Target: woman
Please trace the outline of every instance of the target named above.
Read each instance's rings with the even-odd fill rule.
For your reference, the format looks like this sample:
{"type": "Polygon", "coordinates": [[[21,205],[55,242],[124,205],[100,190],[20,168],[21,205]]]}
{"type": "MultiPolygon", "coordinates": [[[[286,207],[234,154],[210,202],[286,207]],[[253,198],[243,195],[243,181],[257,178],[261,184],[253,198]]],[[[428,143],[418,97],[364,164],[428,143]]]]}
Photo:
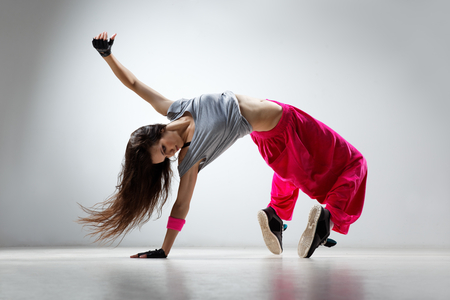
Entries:
{"type": "Polygon", "coordinates": [[[257,215],[266,245],[273,254],[282,253],[282,233],[284,229],[282,219],[291,220],[299,189],[326,206],[316,205],[310,211],[307,227],[299,242],[298,251],[299,257],[310,257],[320,244],[332,246],[333,242],[327,239],[331,229],[346,235],[350,224],[356,221],[361,214],[364,201],[367,168],[365,159],[358,151],[330,128],[295,107],[270,100],[263,100],[227,92],[220,94],[203,95],[192,99],[169,100],[141,82],[110,53],[116,34],[108,40],[107,32],[103,32],[94,38],[93,44],[121,82],[152,105],[157,112],[167,117],[171,122],[166,125],[158,124],[141,127],[132,133],[126,149],[125,160],[116,194],[100,204],[102,209],[90,209],[82,207],[90,216],[78,220],[92,229],[91,235],[99,235],[97,239],[103,241],[113,240],[149,219],[155,209],[160,211],[167,199],[171,176],[170,159],[178,152],[180,183],[177,198],[171,211],[164,240],[161,249],[133,255],[132,258],[165,258],[169,253],[178,234],[184,225],[199,171],[220,155],[238,139],[250,133],[261,154],[269,166],[275,171],[272,184],[271,201],[267,208],[260,210],[257,215]]]}

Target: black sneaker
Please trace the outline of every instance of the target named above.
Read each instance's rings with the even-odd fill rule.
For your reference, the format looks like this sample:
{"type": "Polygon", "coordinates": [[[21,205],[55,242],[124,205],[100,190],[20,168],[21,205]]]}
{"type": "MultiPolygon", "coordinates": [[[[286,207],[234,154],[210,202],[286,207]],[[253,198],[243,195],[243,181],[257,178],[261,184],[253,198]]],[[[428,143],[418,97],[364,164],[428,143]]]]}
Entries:
{"type": "Polygon", "coordinates": [[[283,223],[272,207],[268,207],[257,212],[257,216],[262,232],[263,238],[267,247],[272,253],[277,254],[281,254],[283,250],[282,243],[282,233],[287,226],[283,226],[283,223]]]}
{"type": "Polygon", "coordinates": [[[309,258],[314,252],[316,248],[320,245],[325,245],[329,247],[334,246],[336,243],[332,239],[331,245],[327,238],[330,233],[330,212],[326,209],[325,209],[320,205],[314,205],[310,211],[308,219],[308,223],[306,228],[301,237],[298,246],[298,256],[305,258],[309,258]]]}

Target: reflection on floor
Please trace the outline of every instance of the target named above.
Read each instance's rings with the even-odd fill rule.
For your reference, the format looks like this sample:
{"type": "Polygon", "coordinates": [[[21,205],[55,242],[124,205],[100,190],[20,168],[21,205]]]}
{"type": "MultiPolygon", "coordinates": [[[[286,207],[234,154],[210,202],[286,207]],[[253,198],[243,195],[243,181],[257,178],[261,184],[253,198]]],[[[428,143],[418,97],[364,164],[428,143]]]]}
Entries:
{"type": "Polygon", "coordinates": [[[135,248],[0,248],[0,299],[194,299],[359,299],[450,299],[450,249],[416,249],[412,250],[396,249],[344,249],[336,247],[331,249],[318,249],[311,259],[298,258],[295,249],[288,249],[280,256],[273,255],[264,248],[249,248],[245,249],[229,248],[174,248],[167,259],[130,259],[129,255],[149,249],[135,248]]]}

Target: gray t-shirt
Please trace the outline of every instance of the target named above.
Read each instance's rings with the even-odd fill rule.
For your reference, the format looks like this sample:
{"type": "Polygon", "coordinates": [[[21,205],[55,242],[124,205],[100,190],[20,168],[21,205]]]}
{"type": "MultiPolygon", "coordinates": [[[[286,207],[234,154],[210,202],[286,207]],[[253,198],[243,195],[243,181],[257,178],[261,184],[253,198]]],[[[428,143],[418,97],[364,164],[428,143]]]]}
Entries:
{"type": "Polygon", "coordinates": [[[174,121],[180,118],[187,110],[192,116],[195,123],[195,131],[188,151],[178,168],[180,179],[194,164],[203,159],[205,160],[199,165],[199,171],[218,157],[238,139],[252,132],[252,128],[248,121],[241,115],[239,105],[233,92],[227,91],[221,94],[206,94],[190,99],[181,99],[174,102],[168,110],[167,117],[170,121],[174,121]]]}

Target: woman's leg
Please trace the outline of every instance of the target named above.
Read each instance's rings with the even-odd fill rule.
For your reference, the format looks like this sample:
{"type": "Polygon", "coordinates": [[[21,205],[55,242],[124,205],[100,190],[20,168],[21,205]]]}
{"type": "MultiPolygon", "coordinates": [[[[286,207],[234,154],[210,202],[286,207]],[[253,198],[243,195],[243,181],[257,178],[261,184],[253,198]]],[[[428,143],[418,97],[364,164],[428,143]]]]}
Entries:
{"type": "Polygon", "coordinates": [[[330,212],[331,214],[331,220],[334,224],[333,230],[343,234],[347,234],[350,226],[353,223],[359,218],[362,212],[364,203],[367,174],[367,167],[366,162],[363,158],[359,163],[345,170],[339,177],[327,195],[323,203],[330,212]]]}
{"type": "Polygon", "coordinates": [[[274,172],[272,184],[271,200],[267,208],[260,210],[257,215],[264,240],[268,249],[275,254],[281,254],[283,250],[282,241],[282,234],[284,230],[284,227],[282,219],[291,221],[293,212],[298,195],[298,189],[291,183],[287,181],[284,181],[274,172]]]}
{"type": "Polygon", "coordinates": [[[367,168],[365,158],[356,161],[350,166],[345,169],[325,197],[317,199],[320,203],[327,205],[325,209],[319,205],[314,206],[311,210],[308,219],[308,223],[306,228],[300,239],[298,247],[298,253],[300,257],[310,257],[318,246],[325,242],[329,235],[330,231],[330,225],[334,223],[333,230],[343,234],[347,234],[350,225],[356,221],[361,215],[364,203],[365,190],[367,174],[367,168]]]}
{"type": "Polygon", "coordinates": [[[273,208],[277,214],[281,219],[289,221],[292,220],[293,211],[299,194],[299,190],[294,184],[289,181],[285,181],[278,176],[277,173],[274,173],[272,183],[271,196],[271,200],[269,206],[273,208]]]}

